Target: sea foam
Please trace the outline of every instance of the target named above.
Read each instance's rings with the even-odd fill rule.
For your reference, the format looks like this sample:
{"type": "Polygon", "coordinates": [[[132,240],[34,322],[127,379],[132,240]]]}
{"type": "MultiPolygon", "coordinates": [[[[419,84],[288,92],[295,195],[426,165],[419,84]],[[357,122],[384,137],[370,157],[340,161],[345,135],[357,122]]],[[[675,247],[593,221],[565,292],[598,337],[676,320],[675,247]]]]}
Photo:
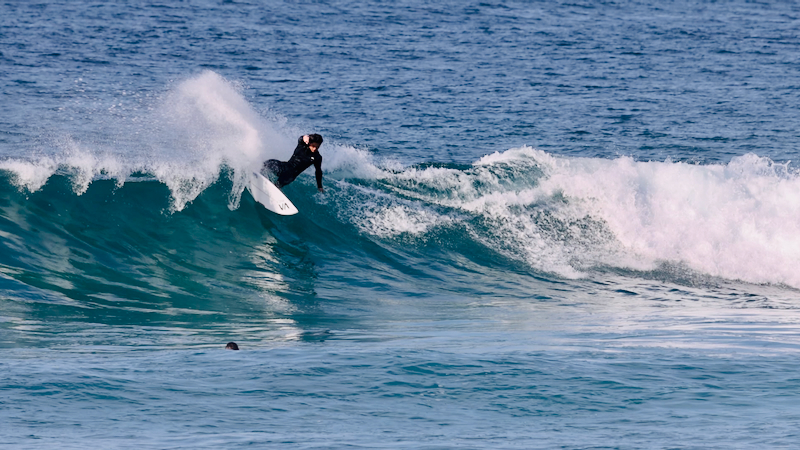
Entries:
{"type": "Polygon", "coordinates": [[[698,165],[681,162],[645,162],[626,157],[611,159],[558,157],[526,146],[485,156],[466,170],[437,167],[379,171],[374,177],[396,196],[392,200],[376,194],[349,210],[350,220],[366,232],[382,237],[403,234],[423,234],[437,226],[460,226],[480,243],[509,256],[524,260],[537,270],[578,278],[597,267],[616,267],[645,271],[655,270],[665,264],[682,266],[706,275],[757,283],[773,283],[800,287],[800,178],[790,167],[752,154],[734,158],[728,164],[698,165]]]}

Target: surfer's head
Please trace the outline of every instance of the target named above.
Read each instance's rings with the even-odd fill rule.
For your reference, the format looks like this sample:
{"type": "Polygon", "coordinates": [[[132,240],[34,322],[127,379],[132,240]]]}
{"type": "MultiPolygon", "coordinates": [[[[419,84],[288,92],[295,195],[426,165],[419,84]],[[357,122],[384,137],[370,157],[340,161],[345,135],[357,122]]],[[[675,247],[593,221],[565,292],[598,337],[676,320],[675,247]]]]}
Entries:
{"type": "Polygon", "coordinates": [[[231,350],[239,350],[239,349],[238,345],[234,342],[230,342],[226,345],[226,349],[231,350]]]}
{"type": "Polygon", "coordinates": [[[311,150],[314,151],[318,150],[318,149],[323,142],[323,139],[321,135],[317,134],[311,134],[307,136],[309,137],[308,141],[308,145],[311,150]]]}

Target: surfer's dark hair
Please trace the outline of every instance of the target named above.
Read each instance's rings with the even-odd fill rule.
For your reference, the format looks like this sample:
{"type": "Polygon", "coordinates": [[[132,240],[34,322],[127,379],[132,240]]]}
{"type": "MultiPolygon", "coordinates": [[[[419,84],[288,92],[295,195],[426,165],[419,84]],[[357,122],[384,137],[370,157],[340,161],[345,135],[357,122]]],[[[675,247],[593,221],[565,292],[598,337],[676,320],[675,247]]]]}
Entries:
{"type": "Polygon", "coordinates": [[[315,143],[319,145],[323,144],[323,138],[321,135],[317,134],[310,134],[309,137],[309,144],[315,143]]]}
{"type": "Polygon", "coordinates": [[[239,349],[238,345],[234,342],[230,342],[226,345],[226,349],[235,350],[239,350],[239,349]]]}

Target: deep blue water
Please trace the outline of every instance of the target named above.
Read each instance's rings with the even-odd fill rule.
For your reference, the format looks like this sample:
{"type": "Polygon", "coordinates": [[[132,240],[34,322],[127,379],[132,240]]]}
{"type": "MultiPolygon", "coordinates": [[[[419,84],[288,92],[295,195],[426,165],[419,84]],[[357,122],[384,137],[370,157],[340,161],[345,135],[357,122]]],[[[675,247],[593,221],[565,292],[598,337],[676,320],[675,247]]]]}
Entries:
{"type": "Polygon", "coordinates": [[[800,6],[791,2],[406,2],[309,1],[305,2],[6,2],[0,5],[0,446],[11,448],[642,448],[794,448],[800,440],[800,178],[800,6]],[[246,174],[267,158],[288,158],[300,134],[322,133],[326,193],[317,194],[311,172],[284,189],[301,213],[287,218],[272,214],[254,202],[244,185],[246,174]],[[239,352],[223,350],[229,340],[239,343],[239,352]]]}

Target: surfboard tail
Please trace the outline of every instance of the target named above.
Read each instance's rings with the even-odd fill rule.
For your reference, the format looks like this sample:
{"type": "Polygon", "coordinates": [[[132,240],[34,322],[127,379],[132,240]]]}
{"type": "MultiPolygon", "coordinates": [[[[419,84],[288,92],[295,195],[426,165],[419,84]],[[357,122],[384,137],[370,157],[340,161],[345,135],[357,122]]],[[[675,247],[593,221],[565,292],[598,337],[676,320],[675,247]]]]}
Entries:
{"type": "Polygon", "coordinates": [[[283,193],[280,189],[275,186],[268,178],[256,172],[252,172],[250,176],[248,187],[254,199],[268,210],[280,215],[293,215],[299,212],[297,208],[292,203],[283,193]]]}

